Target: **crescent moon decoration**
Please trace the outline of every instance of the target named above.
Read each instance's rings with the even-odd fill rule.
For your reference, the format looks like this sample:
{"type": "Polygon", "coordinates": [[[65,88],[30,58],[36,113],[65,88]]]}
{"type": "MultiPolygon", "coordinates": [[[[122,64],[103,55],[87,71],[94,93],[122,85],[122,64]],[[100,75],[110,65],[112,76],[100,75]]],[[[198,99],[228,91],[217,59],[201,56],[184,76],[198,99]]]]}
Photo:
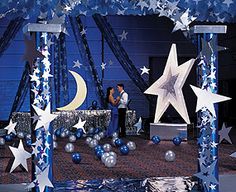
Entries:
{"type": "Polygon", "coordinates": [[[63,107],[58,108],[56,109],[62,111],[65,110],[63,111],[71,110],[75,110],[82,105],[87,95],[87,87],[85,82],[83,78],[77,73],[73,71],[69,71],[71,70],[68,71],[71,73],[75,80],[77,85],[77,91],[75,96],[73,100],[67,105],[63,107]]]}

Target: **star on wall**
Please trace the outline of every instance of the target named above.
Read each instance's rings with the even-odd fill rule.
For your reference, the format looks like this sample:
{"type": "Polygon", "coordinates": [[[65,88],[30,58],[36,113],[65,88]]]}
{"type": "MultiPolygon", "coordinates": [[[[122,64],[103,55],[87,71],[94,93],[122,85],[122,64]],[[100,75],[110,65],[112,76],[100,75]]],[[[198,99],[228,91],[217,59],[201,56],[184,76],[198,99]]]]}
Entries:
{"type": "Polygon", "coordinates": [[[225,123],[223,123],[221,131],[220,129],[218,133],[219,135],[219,143],[221,143],[224,139],[227,140],[231,145],[232,143],[232,142],[229,136],[229,133],[232,128],[233,127],[226,127],[225,123]]]}
{"type": "Polygon", "coordinates": [[[78,123],[71,127],[73,127],[77,129],[82,129],[85,134],[86,132],[84,126],[86,122],[86,120],[84,121],[81,120],[81,118],[79,118],[78,123]]]}
{"type": "Polygon", "coordinates": [[[86,35],[87,29],[83,28],[80,32],[81,36],[86,35]]]}
{"type": "Polygon", "coordinates": [[[141,72],[142,70],[141,75],[145,74],[149,74],[150,69],[146,68],[146,66],[142,66],[144,67],[140,68],[141,72]]]}
{"type": "Polygon", "coordinates": [[[106,63],[102,62],[101,66],[102,70],[105,70],[106,63]]]}
{"type": "Polygon", "coordinates": [[[124,29],[122,32],[122,34],[118,35],[120,37],[120,41],[127,40],[128,31],[127,33],[124,29]]]}
{"type": "Polygon", "coordinates": [[[185,102],[182,90],[182,88],[191,69],[193,65],[195,60],[193,59],[190,60],[179,66],[178,66],[176,46],[175,44],[172,44],[171,48],[165,68],[162,76],[155,82],[144,92],[145,94],[158,95],[156,109],[155,118],[154,123],[157,123],[170,104],[172,105],[185,121],[186,123],[190,123],[189,117],[187,111],[185,102]]]}
{"type": "Polygon", "coordinates": [[[73,68],[76,67],[81,68],[82,64],[78,61],[80,60],[75,60],[77,61],[73,61],[74,65],[73,68]]]}
{"type": "Polygon", "coordinates": [[[215,94],[209,91],[200,89],[201,88],[196,87],[192,85],[190,85],[190,86],[194,92],[197,97],[197,101],[196,112],[197,112],[203,108],[207,108],[211,113],[215,118],[216,116],[215,109],[213,104],[225,101],[232,99],[231,98],[217,94],[215,94]]]}
{"type": "Polygon", "coordinates": [[[10,173],[15,170],[17,166],[21,165],[28,171],[27,163],[27,159],[31,157],[31,154],[29,152],[25,151],[23,145],[22,140],[20,140],[18,148],[17,148],[10,146],[9,147],[11,151],[14,156],[15,159],[14,160],[13,164],[11,168],[10,173]]]}
{"type": "Polygon", "coordinates": [[[15,128],[17,124],[17,122],[13,123],[12,120],[12,118],[9,123],[10,124],[3,129],[6,129],[7,130],[7,134],[13,133],[16,134],[15,128]]]}

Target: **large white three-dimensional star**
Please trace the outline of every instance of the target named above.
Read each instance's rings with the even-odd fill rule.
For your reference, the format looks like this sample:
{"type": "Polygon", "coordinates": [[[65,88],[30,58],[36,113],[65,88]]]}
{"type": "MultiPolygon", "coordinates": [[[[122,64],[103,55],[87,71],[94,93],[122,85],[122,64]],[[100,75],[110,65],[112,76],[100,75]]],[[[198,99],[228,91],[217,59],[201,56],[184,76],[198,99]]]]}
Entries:
{"type": "Polygon", "coordinates": [[[3,129],[6,129],[7,130],[7,134],[13,133],[16,134],[15,128],[17,124],[17,122],[13,123],[12,120],[12,118],[9,123],[10,124],[3,129]]]}
{"type": "Polygon", "coordinates": [[[232,99],[231,98],[217,94],[215,94],[209,91],[201,89],[201,88],[196,87],[192,85],[190,85],[192,89],[197,97],[197,101],[196,112],[204,108],[207,108],[211,113],[215,118],[216,116],[215,109],[213,104],[225,101],[232,99]]]}
{"type": "Polygon", "coordinates": [[[189,117],[187,111],[185,102],[182,90],[182,88],[191,69],[194,63],[195,59],[192,59],[179,66],[178,66],[176,46],[175,44],[172,44],[171,48],[165,68],[162,76],[154,83],[144,92],[145,94],[158,95],[157,102],[156,111],[155,116],[154,123],[157,123],[170,104],[171,104],[182,117],[185,121],[186,123],[190,123],[189,117]]]}
{"type": "Polygon", "coordinates": [[[50,102],[49,102],[45,109],[46,110],[43,110],[34,105],[32,105],[35,111],[39,117],[39,121],[38,119],[35,129],[36,130],[42,127],[44,127],[46,129],[48,128],[48,124],[52,121],[57,117],[57,115],[51,114],[50,109],[50,102]]]}
{"type": "Polygon", "coordinates": [[[25,151],[23,145],[22,141],[21,139],[18,147],[18,148],[13,147],[9,146],[10,149],[13,154],[15,159],[14,160],[13,164],[11,168],[10,173],[15,170],[16,167],[20,165],[21,165],[28,171],[27,163],[27,159],[31,157],[31,154],[29,152],[25,151]]]}

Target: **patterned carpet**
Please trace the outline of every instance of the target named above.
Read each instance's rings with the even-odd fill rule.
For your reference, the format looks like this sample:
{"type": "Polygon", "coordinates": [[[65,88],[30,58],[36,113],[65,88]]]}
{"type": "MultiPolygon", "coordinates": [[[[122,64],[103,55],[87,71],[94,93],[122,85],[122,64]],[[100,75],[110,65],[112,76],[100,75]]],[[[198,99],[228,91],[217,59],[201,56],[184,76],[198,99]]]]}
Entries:
{"type": "MultiPolygon", "coordinates": [[[[85,144],[85,139],[78,140],[75,144],[75,151],[81,152],[82,160],[80,164],[74,164],[71,159],[71,154],[64,152],[64,145],[68,142],[68,138],[62,139],[58,139],[58,148],[54,152],[54,177],[55,181],[64,181],[82,179],[80,180],[89,179],[118,178],[139,178],[167,176],[192,176],[197,170],[197,146],[195,141],[187,142],[182,143],[180,146],[176,146],[171,142],[163,141],[158,145],[151,144],[151,142],[140,137],[129,137],[124,140],[126,141],[130,140],[135,142],[137,146],[136,150],[131,152],[126,156],[121,156],[117,148],[113,147],[113,151],[117,152],[118,156],[116,166],[112,168],[106,168],[102,162],[96,159],[93,150],[85,144]],[[166,150],[171,150],[175,152],[176,156],[176,160],[173,162],[166,162],[164,157],[166,150]]],[[[12,173],[5,172],[9,160],[12,155],[8,147],[2,147],[0,150],[0,183],[19,183],[30,182],[31,174],[31,167],[30,160],[28,161],[29,165],[29,173],[23,172],[18,168],[12,173]]],[[[236,146],[227,144],[221,144],[219,148],[219,166],[220,174],[232,173],[236,175],[236,159],[228,156],[236,150],[236,146]]],[[[111,139],[105,139],[100,142],[100,144],[111,143],[111,139]]]]}

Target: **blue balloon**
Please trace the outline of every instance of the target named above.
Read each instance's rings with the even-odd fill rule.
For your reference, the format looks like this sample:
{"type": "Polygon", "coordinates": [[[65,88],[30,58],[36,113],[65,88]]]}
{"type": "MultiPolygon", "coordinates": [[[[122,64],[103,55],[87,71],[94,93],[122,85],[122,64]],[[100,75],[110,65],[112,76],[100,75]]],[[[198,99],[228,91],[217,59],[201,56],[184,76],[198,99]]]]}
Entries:
{"type": "Polygon", "coordinates": [[[161,140],[159,136],[156,135],[151,138],[151,139],[154,144],[159,144],[161,140]]]}
{"type": "Polygon", "coordinates": [[[124,141],[121,139],[117,138],[115,141],[115,145],[118,147],[120,147],[120,146],[124,145],[124,141]]]}
{"type": "Polygon", "coordinates": [[[173,139],[173,143],[177,146],[179,146],[181,144],[182,140],[180,137],[174,137],[173,139]]]}
{"type": "Polygon", "coordinates": [[[80,139],[83,135],[83,133],[82,132],[77,130],[75,134],[75,136],[78,138],[76,139],[80,139]]]}
{"type": "Polygon", "coordinates": [[[12,137],[13,138],[17,137],[15,136],[17,135],[11,132],[10,134],[12,137]]]}
{"type": "Polygon", "coordinates": [[[6,142],[8,142],[12,141],[13,137],[12,139],[12,135],[8,134],[10,135],[5,135],[4,138],[6,142]]]}
{"type": "Polygon", "coordinates": [[[96,155],[100,160],[102,156],[102,155],[106,152],[102,149],[96,151],[96,155]]]}
{"type": "Polygon", "coordinates": [[[26,139],[25,142],[27,147],[31,147],[32,141],[31,143],[31,139],[26,139]]]}
{"type": "Polygon", "coordinates": [[[82,158],[81,157],[80,153],[76,153],[78,152],[72,154],[72,160],[75,164],[79,164],[80,163],[82,158]]]}
{"type": "Polygon", "coordinates": [[[94,134],[98,134],[101,130],[101,128],[96,128],[95,127],[94,134]]]}
{"type": "Polygon", "coordinates": [[[56,129],[55,133],[56,137],[60,137],[61,133],[61,129],[56,129]]]}
{"type": "Polygon", "coordinates": [[[123,145],[120,147],[120,151],[122,155],[127,155],[129,153],[129,149],[127,145],[123,145]]]}
{"type": "Polygon", "coordinates": [[[103,150],[103,147],[100,145],[96,145],[94,149],[95,150],[95,154],[98,150],[103,150]]]}

